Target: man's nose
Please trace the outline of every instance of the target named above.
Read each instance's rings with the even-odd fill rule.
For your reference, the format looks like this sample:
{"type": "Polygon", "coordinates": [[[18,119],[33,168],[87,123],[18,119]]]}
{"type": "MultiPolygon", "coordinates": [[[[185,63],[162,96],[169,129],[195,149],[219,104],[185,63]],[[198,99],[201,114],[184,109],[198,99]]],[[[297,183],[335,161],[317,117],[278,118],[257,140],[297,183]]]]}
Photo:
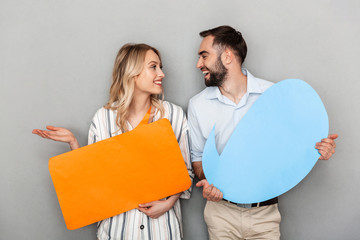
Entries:
{"type": "Polygon", "coordinates": [[[196,67],[200,69],[201,68],[203,67],[203,62],[201,58],[200,57],[197,63],[196,67]]]}

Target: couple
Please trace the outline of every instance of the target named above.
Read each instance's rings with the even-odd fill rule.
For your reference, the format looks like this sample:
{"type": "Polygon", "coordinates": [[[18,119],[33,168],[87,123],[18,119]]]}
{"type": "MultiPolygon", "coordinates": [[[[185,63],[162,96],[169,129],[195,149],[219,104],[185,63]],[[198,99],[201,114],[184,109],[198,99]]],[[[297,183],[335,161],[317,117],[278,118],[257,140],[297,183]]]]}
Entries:
{"type": "MultiPolygon", "coordinates": [[[[151,109],[149,123],[162,118],[168,118],[171,123],[185,161],[190,177],[193,178],[193,168],[196,175],[200,180],[196,186],[203,187],[203,196],[208,200],[204,212],[204,217],[208,227],[210,239],[280,239],[280,233],[279,226],[281,217],[277,205],[277,198],[264,202],[241,206],[223,200],[221,191],[206,181],[202,167],[202,153],[206,138],[214,125],[208,122],[216,122],[218,136],[216,140],[217,147],[220,153],[237,124],[256,100],[272,83],[255,77],[241,67],[247,52],[246,44],[240,32],[228,26],[221,26],[199,33],[203,38],[198,52],[199,56],[197,66],[203,73],[207,88],[192,98],[189,103],[188,122],[184,113],[181,108],[162,99],[162,81],[165,76],[161,69],[162,64],[159,52],[154,48],[144,44],[126,44],[120,50],[116,58],[113,70],[109,101],[105,106],[97,111],[91,123],[88,140],[89,144],[132,130],[141,122],[145,114],[151,109]],[[191,168],[190,155],[192,162],[191,168]]],[[[97,236],[99,240],[110,239],[180,239],[182,235],[182,224],[179,198],[190,198],[191,189],[164,199],[148,203],[140,204],[138,208],[99,222],[97,236]]],[[[36,129],[32,132],[40,136],[57,141],[67,142],[72,150],[80,147],[74,135],[68,129],[48,126],[46,130],[36,129]]],[[[333,134],[315,145],[321,155],[320,159],[328,160],[335,151],[337,134],[333,134]]]]}

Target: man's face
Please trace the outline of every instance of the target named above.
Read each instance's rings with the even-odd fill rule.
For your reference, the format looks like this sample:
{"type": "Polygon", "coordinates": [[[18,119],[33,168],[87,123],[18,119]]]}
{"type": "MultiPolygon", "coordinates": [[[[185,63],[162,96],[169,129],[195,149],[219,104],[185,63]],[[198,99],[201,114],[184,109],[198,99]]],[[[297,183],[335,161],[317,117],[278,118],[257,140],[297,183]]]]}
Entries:
{"type": "Polygon", "coordinates": [[[199,55],[199,59],[197,63],[197,67],[203,72],[206,86],[219,86],[223,83],[226,78],[227,74],[227,70],[223,64],[221,58],[221,51],[213,47],[213,42],[214,36],[208,36],[203,39],[200,46],[198,53],[199,55]]]}

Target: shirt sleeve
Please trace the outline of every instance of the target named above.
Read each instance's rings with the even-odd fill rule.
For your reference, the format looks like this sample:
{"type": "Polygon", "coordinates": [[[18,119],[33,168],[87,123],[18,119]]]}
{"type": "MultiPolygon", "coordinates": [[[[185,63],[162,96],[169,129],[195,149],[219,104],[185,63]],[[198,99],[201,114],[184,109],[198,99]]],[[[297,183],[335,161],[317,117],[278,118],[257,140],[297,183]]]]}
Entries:
{"type": "MultiPolygon", "coordinates": [[[[191,163],[190,157],[189,138],[189,130],[187,120],[185,114],[183,114],[183,118],[181,126],[181,135],[179,141],[179,146],[187,168],[187,170],[192,182],[193,182],[194,174],[191,163]]],[[[180,198],[185,199],[189,199],[191,195],[192,188],[192,184],[189,189],[185,191],[181,194],[180,198]]]]}
{"type": "Polygon", "coordinates": [[[99,138],[98,129],[99,127],[97,123],[96,125],[96,113],[91,122],[91,123],[88,135],[88,145],[92,144],[100,140],[99,138]]]}
{"type": "Polygon", "coordinates": [[[204,148],[206,140],[203,136],[201,132],[201,130],[198,118],[196,114],[195,108],[194,105],[190,99],[190,101],[188,107],[188,120],[190,136],[190,143],[191,161],[194,162],[202,161],[203,148],[204,148]]]}

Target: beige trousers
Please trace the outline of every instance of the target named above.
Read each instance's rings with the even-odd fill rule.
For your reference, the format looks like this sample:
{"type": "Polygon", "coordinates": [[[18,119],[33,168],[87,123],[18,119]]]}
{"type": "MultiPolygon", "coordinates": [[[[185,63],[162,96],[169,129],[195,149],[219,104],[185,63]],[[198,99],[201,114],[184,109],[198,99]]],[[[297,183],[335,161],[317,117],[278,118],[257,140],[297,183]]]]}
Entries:
{"type": "Polygon", "coordinates": [[[207,201],[204,211],[204,218],[208,227],[209,237],[210,240],[227,240],[225,239],[232,240],[237,239],[242,240],[249,239],[280,240],[280,228],[279,228],[281,217],[278,208],[278,204],[274,204],[266,206],[250,208],[243,208],[239,207],[234,204],[223,201],[217,202],[207,201]]]}

